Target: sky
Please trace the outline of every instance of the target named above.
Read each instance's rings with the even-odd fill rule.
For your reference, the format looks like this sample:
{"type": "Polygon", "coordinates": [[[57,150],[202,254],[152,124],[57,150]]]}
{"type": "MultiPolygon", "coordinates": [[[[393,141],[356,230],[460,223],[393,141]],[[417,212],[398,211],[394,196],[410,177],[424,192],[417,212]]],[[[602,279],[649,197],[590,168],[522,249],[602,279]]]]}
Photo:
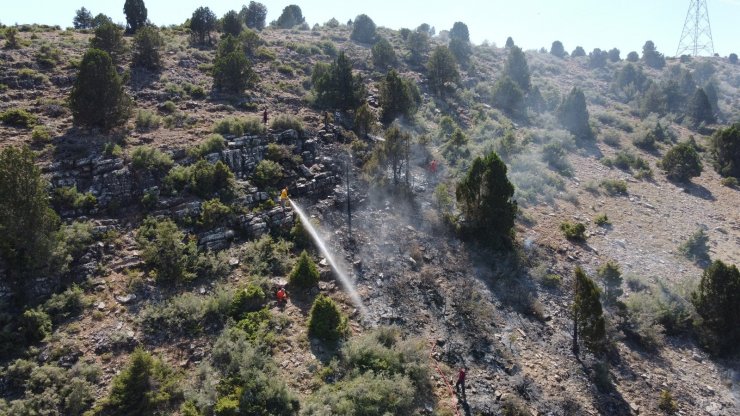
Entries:
{"type": "MultiPolygon", "coordinates": [[[[560,40],[569,52],[580,45],[586,50],[619,48],[624,58],[629,51],[640,51],[646,40],[652,40],[659,51],[668,56],[675,56],[690,0],[513,0],[509,1],[491,0],[484,1],[462,0],[371,0],[362,2],[335,0],[262,0],[268,9],[267,23],[278,18],[284,6],[297,3],[309,25],[322,24],[333,17],[343,23],[363,13],[372,18],[376,25],[396,29],[404,27],[413,28],[425,22],[438,30],[449,30],[457,20],[468,25],[472,42],[478,44],[485,41],[502,47],[509,35],[517,45],[527,50],[543,47],[549,50],[553,40],[560,40]]],[[[122,11],[124,0],[0,0],[0,21],[4,24],[37,23],[69,27],[77,9],[84,6],[94,14],[105,13],[117,22],[126,22],[122,11]]],[[[740,0],[708,0],[708,5],[715,52],[723,56],[740,52],[740,0]]],[[[144,0],[150,21],[160,26],[183,23],[197,7],[207,6],[219,17],[231,9],[238,10],[249,1],[199,0],[144,0]]]]}

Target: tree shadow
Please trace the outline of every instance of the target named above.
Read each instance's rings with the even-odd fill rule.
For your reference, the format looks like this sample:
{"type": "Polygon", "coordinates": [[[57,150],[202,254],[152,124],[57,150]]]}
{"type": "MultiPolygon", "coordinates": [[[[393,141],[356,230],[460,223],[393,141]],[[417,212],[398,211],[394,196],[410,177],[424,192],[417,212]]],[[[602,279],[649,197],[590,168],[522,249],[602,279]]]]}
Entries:
{"type": "Polygon", "coordinates": [[[581,366],[584,373],[597,387],[593,392],[593,396],[600,414],[605,414],[617,416],[630,416],[632,412],[630,405],[622,395],[616,388],[612,381],[611,372],[606,364],[594,361],[589,365],[579,357],[575,358],[581,366]]]}
{"type": "Polygon", "coordinates": [[[683,188],[684,192],[690,195],[695,196],[708,201],[716,201],[716,197],[714,197],[710,190],[703,186],[692,182],[676,182],[675,185],[683,188]]]}
{"type": "Polygon", "coordinates": [[[150,87],[160,80],[160,71],[153,71],[143,68],[137,67],[133,67],[130,72],[129,85],[133,91],[140,91],[144,89],[150,87]]]}

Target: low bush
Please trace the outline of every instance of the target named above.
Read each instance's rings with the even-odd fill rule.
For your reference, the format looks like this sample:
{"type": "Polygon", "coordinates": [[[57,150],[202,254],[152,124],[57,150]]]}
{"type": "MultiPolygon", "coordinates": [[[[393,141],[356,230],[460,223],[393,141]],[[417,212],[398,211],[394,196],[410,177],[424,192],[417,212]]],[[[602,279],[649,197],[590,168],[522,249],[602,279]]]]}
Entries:
{"type": "Polygon", "coordinates": [[[332,299],[320,293],[315,299],[312,305],[309,317],[308,330],[309,337],[318,339],[331,344],[335,343],[348,334],[347,318],[341,314],[337,305],[332,299]]]}
{"type": "Polygon", "coordinates": [[[275,117],[274,117],[270,125],[271,130],[278,132],[282,132],[288,130],[295,130],[299,135],[303,135],[304,131],[304,127],[302,122],[296,117],[291,115],[285,114],[281,114],[275,117]]]}
{"type": "Polygon", "coordinates": [[[233,197],[234,189],[234,176],[228,166],[220,160],[214,164],[209,163],[202,159],[190,168],[190,180],[189,186],[191,191],[196,195],[202,198],[206,198],[216,194],[222,199],[229,199],[233,197]]]}
{"type": "Polygon", "coordinates": [[[256,166],[252,178],[255,184],[261,188],[273,187],[277,187],[283,178],[283,169],[279,164],[270,160],[262,159],[256,166]]]}
{"type": "Polygon", "coordinates": [[[0,113],[0,120],[5,124],[13,127],[24,128],[30,128],[34,126],[38,121],[37,117],[23,109],[12,108],[0,113]]]}
{"type": "Polygon", "coordinates": [[[52,321],[59,322],[72,316],[81,313],[88,304],[88,300],[85,298],[83,290],[78,285],[74,285],[62,292],[53,294],[44,304],[44,308],[51,317],[52,321]]]}
{"type": "Polygon", "coordinates": [[[47,126],[37,125],[33,128],[31,137],[34,144],[45,144],[51,141],[51,131],[47,126]]]}
{"type": "Polygon", "coordinates": [[[700,157],[695,148],[688,142],[683,142],[669,149],[661,160],[661,167],[665,170],[667,175],[670,179],[684,182],[689,180],[693,177],[697,177],[702,173],[703,169],[700,157]]]}
{"type": "Polygon", "coordinates": [[[320,277],[317,267],[305,250],[304,249],[289,276],[289,281],[291,285],[303,288],[309,288],[317,285],[320,277]]]}
{"type": "Polygon", "coordinates": [[[242,260],[242,264],[246,265],[247,271],[255,275],[265,275],[269,274],[278,275],[283,275],[291,270],[293,264],[290,254],[292,247],[290,242],[281,239],[275,240],[269,234],[263,236],[256,240],[250,241],[242,246],[240,256],[242,260]]]}
{"type": "Polygon", "coordinates": [[[231,291],[222,286],[217,286],[213,292],[204,296],[191,293],[186,293],[176,296],[161,304],[150,304],[143,309],[139,318],[139,323],[144,332],[151,334],[166,334],[172,337],[190,337],[200,334],[207,328],[218,328],[222,326],[230,315],[234,297],[231,291]]]}
{"type": "Polygon", "coordinates": [[[604,189],[605,192],[611,196],[627,194],[627,182],[620,180],[609,179],[605,179],[600,182],[599,186],[604,189]]]}
{"type": "Polygon", "coordinates": [[[727,177],[721,179],[721,183],[722,185],[727,187],[734,188],[738,187],[740,182],[739,182],[737,178],[733,177],[727,177]]]}
{"type": "Polygon", "coordinates": [[[667,414],[675,414],[678,410],[678,406],[673,398],[672,394],[669,390],[663,389],[660,394],[660,397],[658,403],[658,408],[667,414]]]}
{"type": "Polygon", "coordinates": [[[611,224],[606,214],[603,213],[598,215],[594,218],[594,223],[599,226],[606,226],[611,224]]]}
{"type": "Polygon", "coordinates": [[[138,171],[146,171],[158,174],[162,174],[168,171],[173,166],[173,160],[169,155],[157,149],[147,146],[135,147],[131,153],[131,164],[134,169],[138,171]]]}
{"type": "Polygon", "coordinates": [[[563,233],[566,238],[570,240],[585,240],[585,234],[586,228],[584,224],[580,223],[574,223],[567,221],[560,224],[560,229],[563,233]]]}
{"type": "Polygon", "coordinates": [[[265,133],[265,127],[261,120],[257,117],[251,116],[253,117],[227,117],[217,122],[213,127],[213,131],[224,136],[229,135],[239,137],[246,135],[260,135],[265,133]]]}
{"type": "Polygon", "coordinates": [[[71,187],[65,187],[55,188],[52,194],[52,205],[57,211],[71,210],[75,210],[79,209],[84,210],[89,210],[95,207],[97,203],[97,199],[91,192],[84,193],[80,193],[75,186],[71,187]]]}
{"type": "Polygon", "coordinates": [[[679,246],[678,251],[689,260],[700,262],[705,262],[709,261],[709,254],[708,237],[702,228],[700,228],[688,237],[686,241],[679,246]]]}
{"type": "Polygon", "coordinates": [[[135,126],[138,131],[144,131],[155,130],[159,128],[162,122],[162,118],[149,110],[143,109],[139,109],[136,115],[135,126]]]}
{"type": "Polygon", "coordinates": [[[700,318],[695,325],[701,337],[702,343],[713,353],[721,355],[730,355],[737,354],[740,341],[740,328],[737,324],[740,320],[740,272],[736,266],[731,264],[726,264],[718,259],[705,269],[697,289],[691,294],[692,302],[700,318]]]}
{"type": "Polygon", "coordinates": [[[246,313],[259,311],[265,304],[267,300],[264,292],[261,287],[254,284],[248,284],[245,288],[237,290],[231,303],[230,310],[230,315],[238,320],[243,318],[246,313]]]}
{"type": "Polygon", "coordinates": [[[202,142],[189,150],[189,155],[196,157],[202,157],[206,155],[219,152],[225,149],[227,144],[225,139],[219,134],[211,134],[202,142]]]}
{"type": "Polygon", "coordinates": [[[209,229],[226,221],[229,217],[231,213],[231,208],[223,203],[218,199],[212,199],[207,201],[204,201],[201,207],[201,213],[198,225],[204,228],[209,229]]]}
{"type": "Polygon", "coordinates": [[[20,318],[20,323],[21,333],[26,344],[29,344],[41,341],[51,334],[52,328],[52,322],[50,316],[41,308],[25,310],[20,318]]]}
{"type": "Polygon", "coordinates": [[[560,143],[550,142],[543,147],[542,160],[547,163],[550,168],[558,172],[564,176],[572,176],[573,172],[572,166],[571,166],[566,157],[566,151],[560,143]]]}

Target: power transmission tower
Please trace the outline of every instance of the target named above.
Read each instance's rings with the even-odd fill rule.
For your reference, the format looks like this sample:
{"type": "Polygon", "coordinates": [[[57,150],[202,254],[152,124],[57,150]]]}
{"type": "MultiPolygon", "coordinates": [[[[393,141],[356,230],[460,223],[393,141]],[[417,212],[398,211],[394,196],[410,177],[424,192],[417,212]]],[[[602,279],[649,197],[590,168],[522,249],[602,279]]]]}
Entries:
{"type": "Polygon", "coordinates": [[[714,50],[708,11],[706,0],[691,0],[677,51],[676,56],[687,54],[694,56],[698,56],[703,53],[707,53],[710,57],[714,55],[714,50]]]}

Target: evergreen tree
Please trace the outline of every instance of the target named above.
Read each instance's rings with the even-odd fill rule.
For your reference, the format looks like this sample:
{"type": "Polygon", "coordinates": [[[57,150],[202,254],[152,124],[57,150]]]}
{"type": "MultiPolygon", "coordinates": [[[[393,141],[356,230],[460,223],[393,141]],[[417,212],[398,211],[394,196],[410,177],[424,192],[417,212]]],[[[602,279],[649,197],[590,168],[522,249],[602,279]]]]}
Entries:
{"type": "Polygon", "coordinates": [[[582,46],[577,46],[573,51],[571,55],[573,57],[581,57],[586,56],[586,53],[582,46]]]}
{"type": "Polygon", "coordinates": [[[585,273],[579,266],[575,270],[574,285],[573,318],[574,322],[573,333],[573,352],[577,357],[579,354],[579,337],[581,338],[585,346],[591,351],[598,354],[604,350],[606,338],[605,319],[604,319],[599,290],[595,283],[585,273]]]}
{"type": "Polygon", "coordinates": [[[385,68],[394,65],[396,62],[396,55],[393,47],[388,40],[383,37],[379,37],[377,41],[373,46],[371,50],[374,65],[379,68],[385,68]]]}
{"type": "Polygon", "coordinates": [[[470,42],[468,26],[462,22],[455,22],[452,28],[449,32],[449,36],[451,40],[459,40],[466,43],[470,42]]]}
{"type": "Polygon", "coordinates": [[[665,65],[665,59],[663,55],[657,51],[653,42],[649,40],[643,45],[643,52],[642,59],[647,66],[658,69],[662,69],[665,65]]]}
{"type": "Polygon", "coordinates": [[[708,124],[716,122],[715,114],[712,111],[712,107],[706,94],[702,88],[697,88],[691,100],[688,105],[688,115],[692,124],[695,128],[699,127],[702,123],[708,124]]]}
{"type": "Polygon", "coordinates": [[[728,59],[729,63],[733,64],[733,65],[738,63],[738,55],[735,53],[731,53],[728,59]]]}
{"type": "Polygon", "coordinates": [[[291,285],[303,288],[310,288],[317,285],[320,277],[316,265],[304,249],[301,253],[297,262],[289,275],[289,281],[291,285]]]}
{"type": "Polygon", "coordinates": [[[530,87],[530,74],[526,58],[520,47],[513,46],[515,47],[510,48],[508,57],[504,67],[504,73],[515,82],[516,82],[523,92],[528,92],[530,87]]]}
{"type": "Polygon", "coordinates": [[[593,133],[589,124],[589,115],[586,104],[585,96],[579,88],[574,87],[569,94],[563,101],[557,109],[557,117],[561,124],[578,139],[585,140],[589,140],[593,138],[593,133]]]}
{"type": "Polygon", "coordinates": [[[717,259],[704,271],[697,291],[692,294],[692,302],[702,319],[698,326],[709,349],[718,354],[730,354],[739,352],[740,338],[740,280],[740,272],[735,265],[727,265],[717,259]]]}
{"type": "Polygon", "coordinates": [[[544,112],[547,108],[547,104],[541,94],[539,87],[534,86],[527,95],[526,99],[527,107],[538,113],[544,112]]]}
{"type": "Polygon", "coordinates": [[[124,91],[122,81],[113,64],[110,57],[106,52],[96,49],[90,49],[85,54],[80,65],[80,69],[71,92],[69,104],[76,124],[92,127],[100,127],[104,129],[109,129],[125,122],[129,114],[130,100],[124,91]]]}
{"type": "Polygon", "coordinates": [[[309,336],[330,343],[334,343],[347,334],[347,319],[341,313],[335,302],[330,298],[320,293],[315,299],[312,305],[309,318],[308,331],[309,336]]]}
{"type": "Polygon", "coordinates": [[[134,38],[133,65],[153,70],[159,69],[161,65],[160,49],[164,46],[164,42],[157,28],[153,26],[148,26],[139,30],[136,34],[134,38]]]}
{"type": "Polygon", "coordinates": [[[454,38],[450,40],[448,46],[449,50],[450,50],[459,64],[464,67],[468,67],[472,53],[472,49],[470,43],[461,39],[454,38]]]}
{"type": "Polygon", "coordinates": [[[137,348],[129,358],[129,363],[113,380],[110,395],[104,405],[105,411],[101,413],[114,416],[145,415],[165,414],[164,407],[171,401],[176,401],[181,394],[179,389],[178,380],[173,371],[160,360],[153,357],[141,348],[137,348]]]}
{"type": "Polygon", "coordinates": [[[355,111],[354,130],[360,137],[364,137],[372,130],[372,126],[377,122],[377,119],[374,112],[371,110],[369,105],[365,102],[355,111]]]}
{"type": "Polygon", "coordinates": [[[361,77],[353,75],[352,70],[352,65],[344,52],[340,52],[339,56],[329,67],[317,62],[312,75],[312,80],[317,98],[317,103],[322,106],[338,109],[344,111],[357,108],[364,99],[366,93],[361,77]]]}
{"type": "Polygon", "coordinates": [[[190,29],[192,36],[196,39],[198,44],[205,44],[206,37],[208,38],[208,42],[210,45],[211,39],[210,33],[216,29],[217,19],[214,13],[207,7],[198,7],[193,13],[190,20],[190,29]]]}
{"type": "Polygon", "coordinates": [[[257,76],[252,69],[251,64],[241,49],[241,45],[238,40],[229,35],[225,35],[227,36],[221,41],[214,64],[213,70],[214,86],[218,90],[234,94],[240,94],[248,87],[252,85],[256,81],[257,76]]]}
{"type": "Polygon", "coordinates": [[[711,139],[711,149],[714,161],[715,170],[722,176],[740,178],[740,122],[739,122],[725,128],[718,129],[713,135],[711,139]]]}
{"type": "Polygon", "coordinates": [[[451,90],[453,84],[457,84],[460,78],[456,62],[454,57],[448,48],[444,46],[437,46],[431,56],[427,65],[429,84],[432,91],[440,96],[444,96],[447,91],[451,90]]]}
{"type": "Polygon", "coordinates": [[[223,33],[226,35],[230,35],[234,37],[238,37],[242,30],[242,21],[239,17],[237,12],[233,10],[230,10],[223,16],[221,21],[223,33]]]}
{"type": "Polygon", "coordinates": [[[104,22],[95,28],[94,35],[90,41],[90,47],[92,48],[99,49],[108,53],[113,61],[114,62],[119,62],[124,50],[123,29],[117,25],[111,22],[104,22]]]}
{"type": "Polygon", "coordinates": [[[265,27],[267,13],[267,9],[265,5],[261,3],[253,1],[250,1],[248,7],[243,7],[239,14],[240,17],[248,28],[260,31],[265,27]]]}
{"type": "Polygon", "coordinates": [[[424,55],[429,50],[429,35],[425,32],[413,31],[408,34],[406,41],[409,52],[408,59],[410,63],[418,65],[422,63],[424,55]]]}
{"type": "Polygon", "coordinates": [[[589,67],[594,68],[602,68],[606,66],[608,57],[608,53],[599,49],[600,48],[595,48],[589,55],[589,67]]]}
{"type": "Polygon", "coordinates": [[[77,10],[75,16],[73,20],[73,25],[75,29],[88,29],[92,27],[93,17],[91,13],[84,7],[80,8],[82,9],[77,10]]]}
{"type": "Polygon", "coordinates": [[[509,77],[505,75],[497,81],[494,85],[491,93],[494,106],[502,110],[512,116],[522,116],[525,114],[524,101],[524,95],[518,84],[509,77]]]}
{"type": "Polygon", "coordinates": [[[605,292],[604,300],[607,305],[611,305],[615,304],[617,300],[623,293],[621,286],[623,281],[619,265],[616,261],[610,260],[598,269],[598,277],[604,282],[605,292]]]}
{"type": "Polygon", "coordinates": [[[384,172],[390,167],[393,175],[393,184],[397,186],[405,169],[406,171],[405,182],[407,186],[409,182],[408,169],[410,144],[411,140],[411,135],[401,129],[396,122],[384,133],[385,142],[383,142],[379,150],[379,166],[382,167],[384,172]]]}
{"type": "Polygon", "coordinates": [[[637,52],[633,51],[632,51],[628,53],[627,57],[627,61],[632,62],[638,62],[639,60],[639,56],[637,52]]]}
{"type": "Polygon", "coordinates": [[[553,40],[550,50],[550,54],[551,54],[559,58],[564,58],[566,55],[565,48],[564,50],[564,45],[558,40],[554,41],[553,40]]]}
{"type": "Polygon", "coordinates": [[[38,271],[43,271],[49,264],[55,244],[54,234],[59,225],[59,219],[49,205],[48,184],[41,174],[40,168],[36,166],[34,153],[27,147],[20,148],[9,146],[0,150],[0,225],[0,256],[7,266],[7,273],[0,276],[5,278],[8,285],[17,295],[21,294],[21,289],[27,279],[35,277],[38,271]]]}
{"type": "Polygon", "coordinates": [[[648,115],[651,113],[655,113],[659,115],[664,115],[667,111],[666,97],[664,92],[655,82],[650,82],[649,86],[640,101],[640,111],[643,117],[648,115]]]}
{"type": "Polygon", "coordinates": [[[517,203],[512,200],[515,188],[507,178],[507,167],[495,152],[491,152],[484,158],[478,157],[474,160],[465,177],[457,184],[456,197],[461,210],[471,230],[477,230],[477,234],[488,243],[495,245],[503,243],[508,244],[511,240],[514,229],[514,222],[517,210],[517,203]]]}
{"type": "Polygon", "coordinates": [[[125,0],[123,12],[126,16],[128,32],[133,33],[146,25],[147,21],[147,10],[143,0],[125,0]]]}
{"type": "Polygon", "coordinates": [[[362,43],[372,43],[376,35],[376,26],[372,19],[365,14],[361,14],[356,17],[352,28],[352,32],[350,36],[351,39],[362,43]]]}
{"type": "Polygon", "coordinates": [[[613,48],[608,51],[608,57],[611,62],[618,62],[621,60],[620,55],[620,50],[616,48],[613,48]]]}
{"type": "Polygon", "coordinates": [[[515,44],[512,38],[513,37],[507,37],[506,43],[505,44],[505,48],[509,49],[510,48],[514,46],[515,46],[515,44]]]}
{"type": "Polygon", "coordinates": [[[689,180],[690,178],[699,176],[703,170],[700,157],[693,146],[688,142],[683,142],[671,148],[664,156],[661,162],[661,166],[666,172],[668,177],[673,180],[684,182],[689,180]]]}
{"type": "Polygon", "coordinates": [[[277,27],[285,29],[289,29],[301,24],[305,22],[305,18],[303,17],[301,8],[296,5],[289,5],[284,8],[276,23],[277,27]]]}
{"type": "Polygon", "coordinates": [[[400,116],[409,117],[415,113],[420,99],[418,90],[412,82],[401,78],[395,70],[390,70],[381,84],[380,89],[381,121],[388,123],[400,116]]]}
{"type": "Polygon", "coordinates": [[[97,28],[103,24],[108,23],[113,23],[112,19],[108,16],[102,13],[100,13],[94,17],[92,22],[92,26],[93,28],[97,28]]]}

